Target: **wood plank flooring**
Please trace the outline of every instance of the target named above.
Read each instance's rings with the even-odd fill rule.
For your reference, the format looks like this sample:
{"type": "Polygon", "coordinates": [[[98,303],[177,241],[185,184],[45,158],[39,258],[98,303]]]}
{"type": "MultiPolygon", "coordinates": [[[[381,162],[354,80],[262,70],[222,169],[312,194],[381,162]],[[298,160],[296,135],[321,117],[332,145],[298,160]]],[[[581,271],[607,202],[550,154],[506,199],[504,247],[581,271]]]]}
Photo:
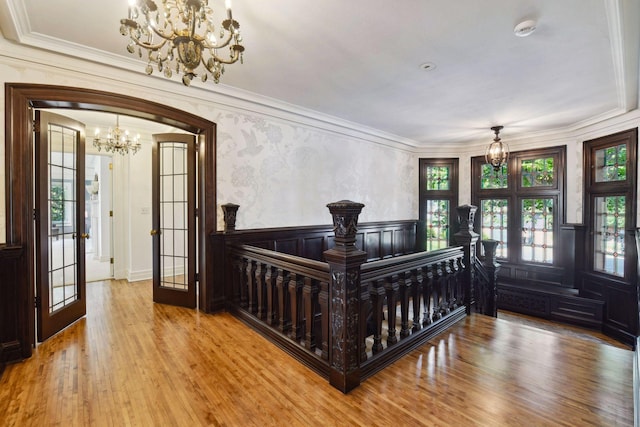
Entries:
{"type": "Polygon", "coordinates": [[[0,426],[277,426],[420,426],[516,426],[596,426],[633,425],[632,352],[625,349],[474,314],[372,378],[346,396],[228,314],[207,315],[196,311],[151,303],[151,282],[112,281],[88,283],[88,316],[36,348],[33,358],[7,367],[0,381],[0,426]]]}

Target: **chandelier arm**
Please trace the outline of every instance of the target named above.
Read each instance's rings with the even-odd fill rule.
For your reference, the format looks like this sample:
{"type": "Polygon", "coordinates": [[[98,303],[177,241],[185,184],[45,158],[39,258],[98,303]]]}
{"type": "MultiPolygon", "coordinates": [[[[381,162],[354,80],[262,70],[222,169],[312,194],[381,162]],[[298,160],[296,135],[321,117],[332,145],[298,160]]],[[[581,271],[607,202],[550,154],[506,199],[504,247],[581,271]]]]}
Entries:
{"type": "Polygon", "coordinates": [[[131,39],[136,45],[146,49],[150,51],[157,51],[164,47],[164,45],[170,40],[164,40],[161,42],[157,44],[151,44],[147,42],[140,41],[139,39],[132,37],[131,38],[131,39]]]}
{"type": "Polygon", "coordinates": [[[220,58],[216,56],[217,61],[224,64],[232,64],[238,61],[240,57],[240,52],[234,49],[234,56],[229,59],[226,59],[220,58]]]}
{"type": "Polygon", "coordinates": [[[233,39],[234,34],[230,33],[227,37],[225,41],[220,43],[220,44],[216,43],[215,45],[210,43],[208,39],[206,37],[203,41],[202,45],[208,49],[219,49],[228,46],[233,39]]]}

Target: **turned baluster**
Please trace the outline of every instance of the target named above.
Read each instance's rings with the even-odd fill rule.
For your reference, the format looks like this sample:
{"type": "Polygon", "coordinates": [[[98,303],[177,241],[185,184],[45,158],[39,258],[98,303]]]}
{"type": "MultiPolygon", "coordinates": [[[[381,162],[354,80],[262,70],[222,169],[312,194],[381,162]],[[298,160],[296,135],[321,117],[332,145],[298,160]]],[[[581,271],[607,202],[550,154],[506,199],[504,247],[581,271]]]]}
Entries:
{"type": "Polygon", "coordinates": [[[371,304],[369,286],[370,286],[370,282],[368,283],[361,283],[360,290],[360,337],[361,341],[360,356],[360,361],[363,362],[367,360],[366,338],[370,335],[368,326],[371,312],[371,304]]]}
{"type": "Polygon", "coordinates": [[[278,325],[281,332],[285,333],[290,329],[289,304],[289,293],[287,289],[288,273],[279,268],[277,271],[276,287],[278,295],[278,311],[279,316],[278,325]]]}
{"type": "Polygon", "coordinates": [[[384,309],[385,292],[384,281],[377,280],[373,284],[373,288],[370,296],[372,300],[373,319],[374,329],[372,353],[375,354],[383,350],[382,337],[382,326],[384,315],[383,311],[384,309]]]}
{"type": "Polygon", "coordinates": [[[396,307],[397,303],[396,299],[396,295],[399,288],[398,279],[398,275],[394,275],[386,278],[385,287],[387,298],[388,335],[387,342],[387,346],[397,343],[398,339],[396,335],[396,307]]]}
{"type": "Polygon", "coordinates": [[[401,273],[399,281],[400,307],[401,305],[401,324],[400,339],[405,338],[409,336],[411,330],[409,327],[409,300],[411,284],[410,273],[406,271],[405,273],[401,273]]]}
{"type": "Polygon", "coordinates": [[[426,266],[422,268],[423,276],[423,286],[422,290],[423,300],[423,326],[426,326],[432,323],[432,314],[431,310],[432,304],[431,304],[433,288],[433,270],[431,266],[426,266]]]}
{"type": "Polygon", "coordinates": [[[263,319],[266,317],[265,306],[265,291],[264,280],[265,268],[266,266],[262,263],[258,262],[256,266],[255,273],[256,301],[257,306],[256,315],[259,319],[263,319]]]}
{"type": "Polygon", "coordinates": [[[420,297],[422,290],[422,273],[421,269],[411,270],[411,279],[413,284],[411,293],[412,297],[413,307],[413,320],[412,331],[416,332],[421,329],[420,314],[420,297]]]}
{"type": "Polygon", "coordinates": [[[324,360],[328,360],[329,336],[329,329],[328,325],[329,319],[329,303],[328,305],[329,293],[328,291],[329,287],[329,282],[320,282],[320,289],[318,297],[320,306],[321,316],[321,333],[322,337],[321,358],[324,360]]]}
{"type": "Polygon", "coordinates": [[[315,303],[318,295],[318,284],[309,277],[305,277],[303,283],[302,292],[304,304],[304,315],[305,335],[304,342],[305,348],[312,350],[316,348],[315,313],[314,309],[316,305],[315,303]]]}
{"type": "Polygon", "coordinates": [[[290,279],[288,284],[291,318],[291,333],[290,337],[298,343],[302,338],[302,319],[301,300],[300,296],[302,287],[302,278],[295,273],[290,273],[290,279]]]}
{"type": "Polygon", "coordinates": [[[461,292],[460,291],[460,266],[458,263],[458,259],[451,259],[450,262],[452,273],[452,296],[451,305],[453,309],[457,308],[459,306],[461,301],[460,296],[461,292]]]}
{"type": "Polygon", "coordinates": [[[255,276],[256,262],[248,259],[246,267],[247,293],[247,307],[250,313],[255,313],[256,309],[256,301],[255,280],[255,276]]]}
{"type": "Polygon", "coordinates": [[[452,294],[452,286],[453,272],[450,265],[449,261],[444,261],[441,263],[444,276],[444,295],[442,307],[444,314],[449,314],[451,310],[452,294]]]}
{"type": "Polygon", "coordinates": [[[438,320],[442,317],[441,306],[442,284],[442,274],[441,267],[439,263],[432,264],[433,282],[433,301],[432,320],[434,321],[438,320]]]}
{"type": "Polygon", "coordinates": [[[242,258],[235,258],[232,262],[232,271],[233,301],[237,304],[242,305],[244,304],[243,297],[246,294],[242,291],[243,287],[243,273],[245,270],[242,258]]]}
{"type": "Polygon", "coordinates": [[[266,266],[266,271],[264,276],[266,292],[267,309],[266,314],[266,323],[271,326],[274,322],[275,316],[274,296],[275,288],[275,277],[273,274],[274,267],[270,266],[266,266]]]}

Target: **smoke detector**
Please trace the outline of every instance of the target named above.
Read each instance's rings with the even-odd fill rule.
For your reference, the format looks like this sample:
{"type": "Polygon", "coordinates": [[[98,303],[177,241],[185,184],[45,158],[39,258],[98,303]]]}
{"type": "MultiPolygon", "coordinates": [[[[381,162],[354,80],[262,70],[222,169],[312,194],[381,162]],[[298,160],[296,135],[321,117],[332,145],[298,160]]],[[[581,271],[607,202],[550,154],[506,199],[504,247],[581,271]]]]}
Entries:
{"type": "Polygon", "coordinates": [[[514,34],[519,37],[524,37],[528,36],[533,33],[536,29],[536,21],[532,20],[527,20],[522,22],[515,26],[514,30],[514,34]]]}

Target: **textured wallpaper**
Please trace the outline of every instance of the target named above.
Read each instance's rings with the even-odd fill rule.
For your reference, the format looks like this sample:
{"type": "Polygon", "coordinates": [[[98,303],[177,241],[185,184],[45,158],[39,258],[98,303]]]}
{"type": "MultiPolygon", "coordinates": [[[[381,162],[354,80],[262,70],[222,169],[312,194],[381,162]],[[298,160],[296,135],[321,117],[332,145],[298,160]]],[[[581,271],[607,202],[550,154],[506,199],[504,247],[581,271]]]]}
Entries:
{"type": "MultiPolygon", "coordinates": [[[[218,125],[218,204],[235,203],[240,205],[236,228],[253,228],[298,225],[329,224],[332,220],[325,205],[330,202],[347,199],[366,204],[359,220],[368,221],[410,219],[417,217],[417,165],[410,153],[374,144],[351,137],[310,127],[235,112],[220,114],[215,120],[218,125]]],[[[217,228],[224,227],[221,218],[217,228]]]]}

